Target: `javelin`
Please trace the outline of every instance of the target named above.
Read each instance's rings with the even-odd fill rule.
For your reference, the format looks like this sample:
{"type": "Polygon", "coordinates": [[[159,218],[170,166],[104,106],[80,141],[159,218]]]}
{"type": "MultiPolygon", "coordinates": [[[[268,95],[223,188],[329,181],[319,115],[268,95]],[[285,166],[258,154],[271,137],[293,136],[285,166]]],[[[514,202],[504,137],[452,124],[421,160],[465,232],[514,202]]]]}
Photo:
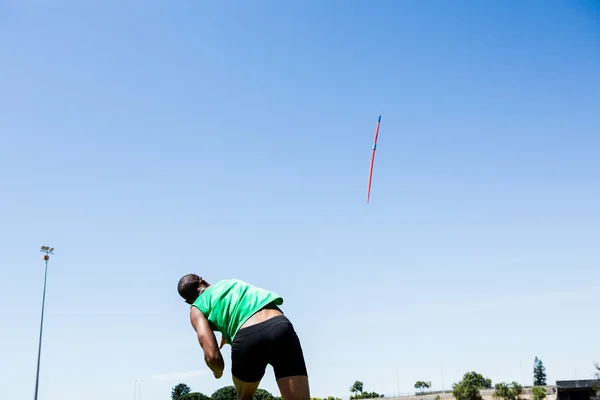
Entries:
{"type": "Polygon", "coordinates": [[[379,128],[381,119],[381,115],[380,115],[377,122],[374,140],[372,150],[372,155],[370,165],[369,175],[368,186],[367,203],[369,203],[370,197],[371,185],[372,179],[372,175],[374,160],[377,143],[379,128]]]}

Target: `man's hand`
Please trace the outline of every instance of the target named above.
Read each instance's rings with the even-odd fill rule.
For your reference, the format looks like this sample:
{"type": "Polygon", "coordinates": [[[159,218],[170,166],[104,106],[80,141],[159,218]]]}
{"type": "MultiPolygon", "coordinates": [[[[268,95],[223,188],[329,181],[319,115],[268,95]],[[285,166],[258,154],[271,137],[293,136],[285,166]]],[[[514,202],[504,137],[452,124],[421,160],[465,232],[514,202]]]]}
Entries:
{"type": "Polygon", "coordinates": [[[222,377],[223,373],[223,371],[217,372],[213,371],[213,374],[216,379],[220,379],[222,377]]]}

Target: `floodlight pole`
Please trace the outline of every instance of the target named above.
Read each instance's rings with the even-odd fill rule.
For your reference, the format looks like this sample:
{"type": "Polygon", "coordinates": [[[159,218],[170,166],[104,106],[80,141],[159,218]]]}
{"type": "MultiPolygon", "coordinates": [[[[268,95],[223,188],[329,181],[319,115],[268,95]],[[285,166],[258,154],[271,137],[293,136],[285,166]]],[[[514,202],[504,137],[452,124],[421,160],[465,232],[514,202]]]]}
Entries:
{"type": "Polygon", "coordinates": [[[45,262],[45,270],[44,279],[43,294],[40,325],[39,343],[38,350],[37,367],[35,389],[34,400],[38,399],[39,376],[40,368],[41,351],[42,341],[43,324],[45,304],[46,286],[47,279],[48,265],[49,256],[54,254],[53,251],[55,249],[45,246],[44,245],[40,251],[46,254],[42,257],[45,262]]]}

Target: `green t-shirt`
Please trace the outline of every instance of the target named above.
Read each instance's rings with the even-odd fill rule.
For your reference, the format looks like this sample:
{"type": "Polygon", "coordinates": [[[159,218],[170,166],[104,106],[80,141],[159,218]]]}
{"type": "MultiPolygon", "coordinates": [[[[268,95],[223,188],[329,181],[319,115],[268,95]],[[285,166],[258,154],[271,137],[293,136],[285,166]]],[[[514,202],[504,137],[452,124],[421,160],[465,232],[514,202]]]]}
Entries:
{"type": "Polygon", "coordinates": [[[217,331],[221,332],[228,343],[232,342],[241,326],[253,315],[268,304],[273,302],[277,305],[283,304],[283,298],[273,292],[256,287],[240,280],[231,279],[229,280],[223,280],[211,285],[201,293],[193,304],[193,306],[198,308],[217,331]]]}

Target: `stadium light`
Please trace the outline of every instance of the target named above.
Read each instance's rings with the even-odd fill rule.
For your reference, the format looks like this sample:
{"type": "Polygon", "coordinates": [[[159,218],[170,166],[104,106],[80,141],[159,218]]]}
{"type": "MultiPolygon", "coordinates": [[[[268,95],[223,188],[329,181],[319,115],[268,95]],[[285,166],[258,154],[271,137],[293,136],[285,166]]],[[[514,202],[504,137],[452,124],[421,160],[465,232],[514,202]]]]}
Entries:
{"type": "Polygon", "coordinates": [[[54,248],[47,246],[41,246],[40,252],[44,253],[43,259],[45,262],[45,268],[44,281],[43,292],[42,305],[40,327],[39,341],[38,352],[37,365],[36,380],[35,389],[34,400],[38,400],[39,375],[40,369],[41,350],[42,342],[43,323],[44,317],[45,301],[46,287],[48,267],[48,262],[50,255],[54,255],[54,248]]]}

